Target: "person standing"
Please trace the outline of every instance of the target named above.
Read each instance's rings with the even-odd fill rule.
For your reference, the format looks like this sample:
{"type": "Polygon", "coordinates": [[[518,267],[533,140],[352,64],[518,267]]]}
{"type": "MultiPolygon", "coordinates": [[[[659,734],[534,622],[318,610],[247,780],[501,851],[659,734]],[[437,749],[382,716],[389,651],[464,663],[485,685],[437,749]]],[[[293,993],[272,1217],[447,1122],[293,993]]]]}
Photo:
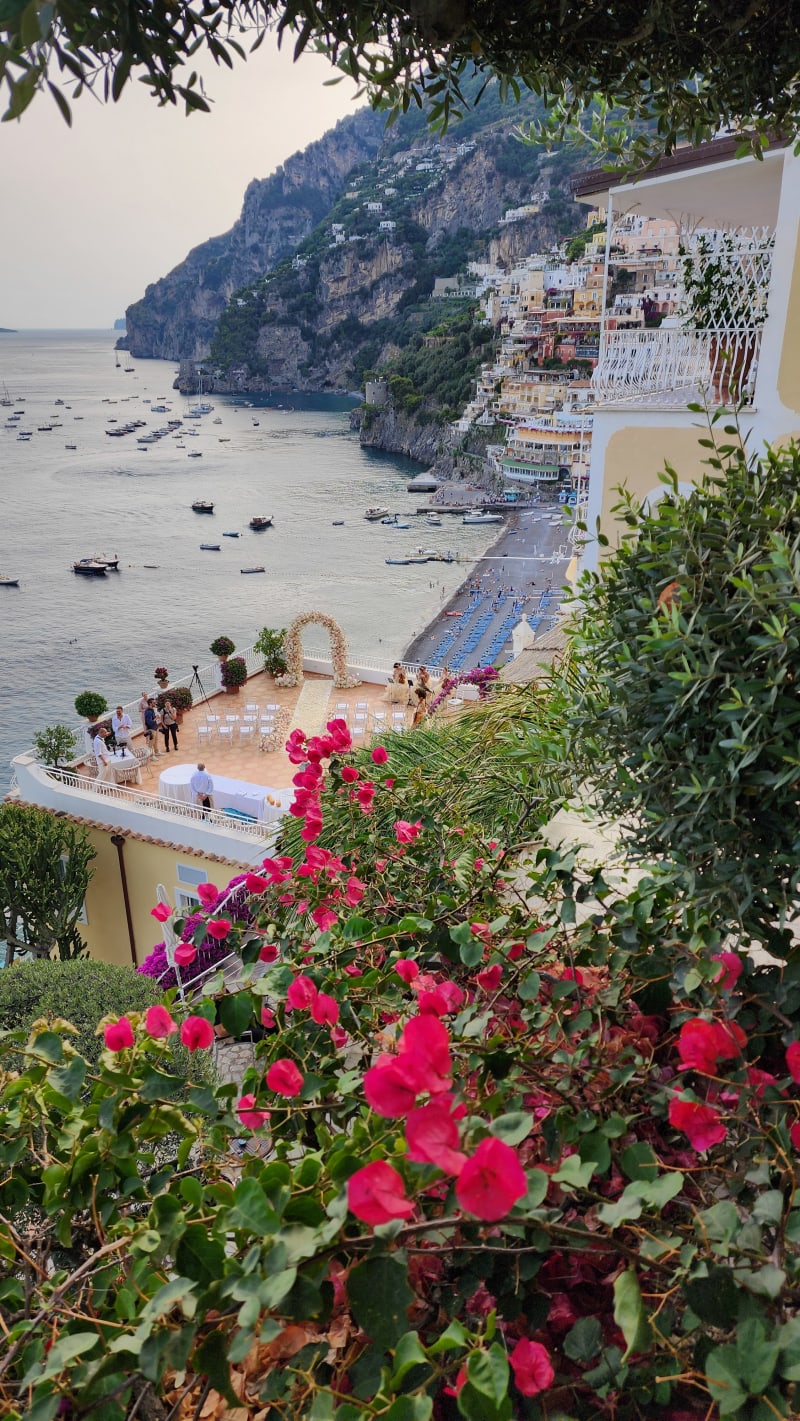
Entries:
{"type": "Polygon", "coordinates": [[[116,743],[126,749],[130,749],[132,733],[132,722],[130,716],[124,711],[122,706],[117,706],[111,722],[113,732],[116,743]]]}
{"type": "Polygon", "coordinates": [[[155,698],[149,698],[147,708],[145,712],[144,719],[145,737],[154,757],[159,759],[158,742],[158,718],[156,713],[155,702],[155,698]]]}
{"type": "Polygon", "coordinates": [[[99,781],[108,781],[113,779],[111,767],[111,756],[106,744],[108,730],[105,725],[98,725],[93,742],[93,753],[96,759],[98,772],[97,777],[99,781]]]}
{"type": "Polygon", "coordinates": [[[176,710],[171,700],[166,700],[161,713],[160,728],[164,737],[165,753],[169,753],[170,749],[169,744],[170,735],[172,736],[173,746],[177,753],[178,748],[177,729],[177,717],[176,710]]]}
{"type": "Polygon", "coordinates": [[[427,713],[427,707],[426,703],[427,693],[424,688],[418,687],[415,692],[417,700],[412,722],[412,727],[416,727],[424,721],[427,713]]]}
{"type": "Polygon", "coordinates": [[[146,732],[147,727],[146,720],[146,714],[149,702],[148,694],[143,689],[138,707],[142,725],[142,729],[146,732]]]}
{"type": "Polygon", "coordinates": [[[204,762],[198,762],[195,773],[190,778],[190,788],[192,792],[194,804],[202,805],[203,818],[207,816],[208,812],[213,806],[213,792],[214,786],[212,776],[206,771],[204,762]]]}

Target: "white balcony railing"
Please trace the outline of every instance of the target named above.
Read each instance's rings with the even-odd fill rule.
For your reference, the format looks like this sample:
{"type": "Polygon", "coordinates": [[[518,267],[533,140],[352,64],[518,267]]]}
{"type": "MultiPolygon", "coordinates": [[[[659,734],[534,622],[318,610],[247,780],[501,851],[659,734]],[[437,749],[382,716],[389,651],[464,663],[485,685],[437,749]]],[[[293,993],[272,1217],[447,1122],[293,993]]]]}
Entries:
{"type": "Polygon", "coordinates": [[[664,327],[656,329],[607,331],[604,335],[601,356],[591,382],[596,403],[601,406],[639,404],[661,409],[682,409],[693,400],[714,404],[727,403],[736,398],[752,404],[762,335],[762,328],[746,327],[729,328],[719,334],[664,327]]]}
{"type": "Polygon", "coordinates": [[[251,823],[228,816],[221,810],[209,810],[204,812],[201,807],[191,803],[130,790],[110,782],[89,779],[66,770],[56,769],[47,769],[43,772],[49,780],[97,797],[102,800],[140,809],[154,809],[171,817],[195,822],[209,828],[223,829],[236,835],[255,840],[261,844],[276,840],[278,829],[277,819],[269,824],[255,821],[251,823]]]}

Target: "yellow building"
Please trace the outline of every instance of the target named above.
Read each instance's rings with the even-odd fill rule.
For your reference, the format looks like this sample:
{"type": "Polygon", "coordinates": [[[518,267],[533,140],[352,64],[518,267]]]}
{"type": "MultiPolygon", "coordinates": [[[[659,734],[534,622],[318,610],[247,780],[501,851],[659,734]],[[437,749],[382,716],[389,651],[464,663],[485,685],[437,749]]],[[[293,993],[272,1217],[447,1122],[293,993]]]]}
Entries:
{"type": "MultiPolygon", "coordinates": [[[[703,475],[706,453],[700,442],[708,432],[702,417],[686,408],[691,401],[707,402],[711,409],[728,400],[732,371],[745,402],[740,422],[752,449],[800,435],[800,161],[789,148],[775,144],[760,159],[734,157],[739,140],[729,136],[696,149],[682,148],[637,178],[619,182],[607,173],[586,174],[575,186],[575,196],[595,208],[606,208],[610,249],[615,220],[636,212],[656,223],[677,220],[682,242],[700,269],[704,260],[728,271],[724,287],[735,299],[709,303],[704,320],[690,305],[656,329],[612,330],[607,320],[601,335],[600,358],[593,376],[594,420],[588,516],[590,529],[597,520],[613,540],[613,508],[621,484],[642,500],[660,493],[659,472],[669,461],[686,487],[703,475]],[[735,297],[744,290],[749,310],[735,297]]],[[[597,560],[596,544],[586,549],[587,564],[597,560]]]]}

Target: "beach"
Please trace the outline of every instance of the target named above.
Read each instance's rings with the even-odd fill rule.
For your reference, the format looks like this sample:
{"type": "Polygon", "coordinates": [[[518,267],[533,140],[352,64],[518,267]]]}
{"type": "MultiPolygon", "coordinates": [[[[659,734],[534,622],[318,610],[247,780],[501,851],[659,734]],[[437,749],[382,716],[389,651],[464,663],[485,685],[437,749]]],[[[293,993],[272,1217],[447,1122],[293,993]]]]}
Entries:
{"type": "MultiPolygon", "coordinates": [[[[468,645],[463,665],[508,659],[510,628],[525,613],[538,632],[546,630],[555,616],[574,548],[568,537],[573,511],[551,502],[540,502],[520,508],[510,505],[502,523],[495,525],[498,534],[483,554],[476,557],[460,586],[433,614],[425,627],[408,643],[403,659],[423,664],[446,664],[455,670],[468,645]],[[562,514],[563,523],[554,522],[562,514]]],[[[442,515],[443,528],[463,515],[443,512],[446,507],[472,508],[488,501],[487,494],[458,482],[443,485],[429,507],[442,515]]]]}

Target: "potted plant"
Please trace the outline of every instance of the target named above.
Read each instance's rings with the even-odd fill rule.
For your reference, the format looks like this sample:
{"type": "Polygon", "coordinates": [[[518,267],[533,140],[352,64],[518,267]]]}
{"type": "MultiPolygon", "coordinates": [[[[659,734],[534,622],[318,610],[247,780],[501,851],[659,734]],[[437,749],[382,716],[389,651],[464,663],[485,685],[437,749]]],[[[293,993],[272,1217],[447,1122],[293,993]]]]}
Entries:
{"type": "Polygon", "coordinates": [[[154,671],[154,677],[162,688],[167,688],[169,681],[169,673],[167,668],[163,666],[157,666],[154,671]]]}
{"type": "Polygon", "coordinates": [[[247,679],[247,666],[243,657],[234,657],[223,662],[221,675],[222,685],[227,694],[237,694],[247,679]]]}
{"type": "Polygon", "coordinates": [[[178,723],[182,723],[184,713],[193,706],[193,696],[191,691],[188,687],[178,686],[167,692],[160,693],[157,698],[157,707],[161,711],[168,699],[171,702],[175,710],[178,723]]]}
{"type": "Polygon", "coordinates": [[[266,672],[275,676],[283,674],[287,671],[287,665],[283,651],[286,634],[286,629],[277,630],[266,627],[261,630],[253,649],[264,657],[264,668],[266,672]]]}
{"type": "Polygon", "coordinates": [[[108,709],[108,701],[98,693],[90,691],[84,691],[75,698],[74,705],[78,715],[87,719],[92,723],[96,722],[108,709]]]}
{"type": "Polygon", "coordinates": [[[77,737],[68,726],[60,724],[48,727],[33,736],[33,744],[37,754],[41,760],[46,766],[58,768],[61,761],[71,758],[74,754],[77,744],[77,737]]]}
{"type": "Polygon", "coordinates": [[[683,311],[685,328],[709,336],[709,358],[715,386],[720,399],[727,400],[733,386],[737,392],[744,389],[757,348],[756,332],[765,324],[773,235],[743,237],[731,232],[699,231],[679,247],[684,298],[683,311]]]}
{"type": "Polygon", "coordinates": [[[211,644],[209,648],[212,654],[219,658],[223,665],[229,656],[231,656],[235,650],[235,645],[229,637],[223,635],[216,638],[211,644]]]}

